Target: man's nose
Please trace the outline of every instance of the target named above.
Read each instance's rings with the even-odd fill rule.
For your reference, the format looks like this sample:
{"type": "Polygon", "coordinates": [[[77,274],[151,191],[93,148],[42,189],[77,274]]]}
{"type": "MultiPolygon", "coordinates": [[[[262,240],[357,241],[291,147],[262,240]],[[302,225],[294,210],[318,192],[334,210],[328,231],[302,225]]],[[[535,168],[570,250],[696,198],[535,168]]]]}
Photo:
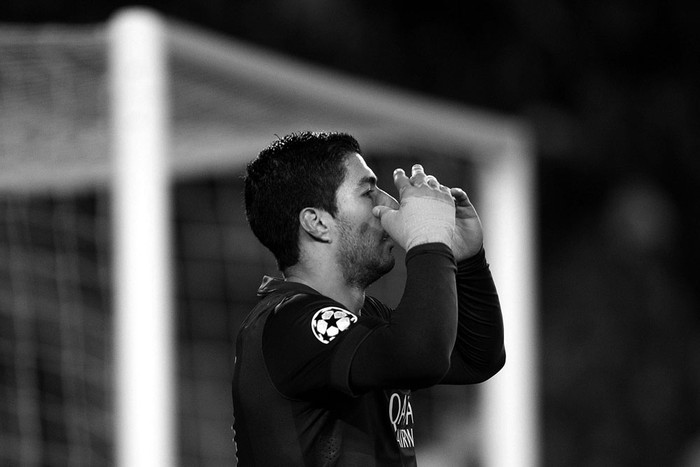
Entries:
{"type": "Polygon", "coordinates": [[[389,207],[393,209],[399,209],[400,206],[396,199],[381,189],[377,189],[378,191],[378,195],[376,199],[376,205],[381,205],[389,207]]]}

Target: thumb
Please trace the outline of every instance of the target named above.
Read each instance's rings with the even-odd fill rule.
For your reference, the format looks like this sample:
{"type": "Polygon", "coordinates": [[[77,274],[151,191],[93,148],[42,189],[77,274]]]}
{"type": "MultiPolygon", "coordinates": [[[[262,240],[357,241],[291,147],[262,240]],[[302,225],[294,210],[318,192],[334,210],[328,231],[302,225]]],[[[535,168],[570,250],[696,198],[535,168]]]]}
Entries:
{"type": "Polygon", "coordinates": [[[380,219],[389,211],[395,210],[389,207],[381,205],[377,205],[379,206],[375,206],[372,210],[372,214],[380,219]]]}

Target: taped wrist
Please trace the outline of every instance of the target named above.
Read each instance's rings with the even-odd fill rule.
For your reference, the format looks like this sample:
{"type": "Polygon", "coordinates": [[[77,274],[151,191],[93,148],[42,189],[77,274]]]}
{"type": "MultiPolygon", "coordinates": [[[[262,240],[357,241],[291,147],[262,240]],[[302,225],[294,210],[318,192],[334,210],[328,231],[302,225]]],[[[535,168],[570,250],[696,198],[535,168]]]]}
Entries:
{"type": "Polygon", "coordinates": [[[455,217],[454,206],[447,202],[431,198],[412,197],[404,201],[400,209],[404,211],[403,218],[406,231],[406,250],[421,244],[440,242],[452,248],[452,238],[455,226],[455,217]]]}

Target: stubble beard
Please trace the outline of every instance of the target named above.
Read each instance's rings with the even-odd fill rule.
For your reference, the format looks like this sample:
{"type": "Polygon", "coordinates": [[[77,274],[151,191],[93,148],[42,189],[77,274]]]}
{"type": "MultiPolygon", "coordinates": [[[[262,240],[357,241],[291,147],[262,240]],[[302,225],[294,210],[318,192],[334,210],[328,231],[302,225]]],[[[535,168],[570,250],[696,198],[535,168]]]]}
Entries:
{"type": "Polygon", "coordinates": [[[355,228],[349,223],[343,220],[339,220],[341,234],[338,255],[339,264],[346,282],[349,286],[365,289],[392,269],[395,263],[395,259],[384,243],[378,239],[376,234],[368,224],[362,224],[359,228],[355,228]]]}

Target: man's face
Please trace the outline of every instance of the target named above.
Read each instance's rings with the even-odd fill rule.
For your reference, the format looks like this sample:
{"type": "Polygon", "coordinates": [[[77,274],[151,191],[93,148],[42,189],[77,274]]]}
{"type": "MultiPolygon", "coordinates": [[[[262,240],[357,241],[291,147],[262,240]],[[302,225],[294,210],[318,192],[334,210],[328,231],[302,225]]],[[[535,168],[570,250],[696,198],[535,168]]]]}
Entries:
{"type": "Polygon", "coordinates": [[[360,155],[353,153],[346,158],[346,177],[336,193],[338,209],[336,218],[338,246],[338,259],[346,281],[351,285],[365,288],[391,270],[394,265],[394,258],[391,251],[395,244],[382,227],[379,219],[372,214],[373,206],[384,205],[397,209],[399,205],[395,199],[376,186],[377,178],[360,155]]]}

